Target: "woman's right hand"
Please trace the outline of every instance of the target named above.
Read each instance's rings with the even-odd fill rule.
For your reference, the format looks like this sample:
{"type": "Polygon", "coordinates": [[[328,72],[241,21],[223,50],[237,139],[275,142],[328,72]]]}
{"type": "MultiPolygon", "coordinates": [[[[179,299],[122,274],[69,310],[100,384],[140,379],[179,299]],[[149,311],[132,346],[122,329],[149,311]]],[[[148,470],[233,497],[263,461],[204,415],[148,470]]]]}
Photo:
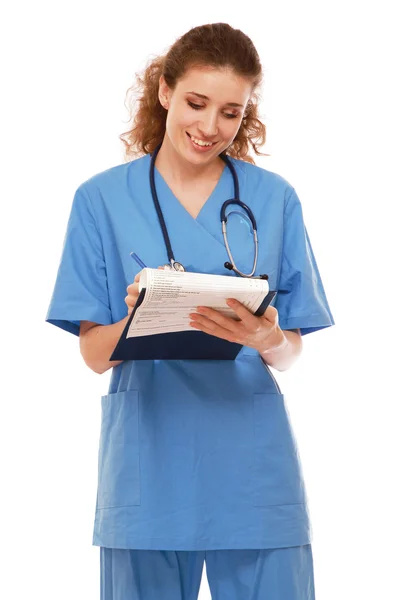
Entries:
{"type": "MultiPolygon", "coordinates": [[[[139,294],[139,280],[141,272],[137,273],[134,279],[134,283],[130,284],[127,288],[128,295],[124,298],[128,308],[128,315],[130,315],[137,301],[139,294]]],[[[163,270],[165,267],[160,266],[157,268],[163,270]]]]}
{"type": "Polygon", "coordinates": [[[128,311],[128,315],[130,315],[137,301],[139,294],[139,284],[140,272],[136,274],[134,279],[134,283],[130,284],[127,288],[128,295],[125,298],[125,302],[127,305],[128,311]]]}

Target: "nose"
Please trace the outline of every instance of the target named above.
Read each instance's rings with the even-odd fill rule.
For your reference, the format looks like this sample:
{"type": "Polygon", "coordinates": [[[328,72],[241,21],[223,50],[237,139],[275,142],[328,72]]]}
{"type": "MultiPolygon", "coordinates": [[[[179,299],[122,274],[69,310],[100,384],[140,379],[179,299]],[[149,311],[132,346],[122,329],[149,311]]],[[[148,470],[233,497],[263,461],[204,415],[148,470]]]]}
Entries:
{"type": "Polygon", "coordinates": [[[204,113],[199,123],[199,130],[204,138],[211,138],[215,137],[218,131],[217,122],[217,113],[210,111],[206,114],[204,113]]]}

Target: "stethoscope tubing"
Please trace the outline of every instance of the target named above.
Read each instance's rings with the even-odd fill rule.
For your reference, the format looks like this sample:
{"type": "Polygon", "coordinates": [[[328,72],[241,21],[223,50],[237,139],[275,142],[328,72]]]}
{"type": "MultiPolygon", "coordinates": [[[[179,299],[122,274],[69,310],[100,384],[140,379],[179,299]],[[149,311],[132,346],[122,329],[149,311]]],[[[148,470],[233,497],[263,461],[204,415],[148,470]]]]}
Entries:
{"type": "MultiPolygon", "coordinates": [[[[229,270],[233,270],[242,277],[252,277],[255,273],[258,257],[258,242],[256,221],[252,211],[247,205],[240,200],[238,178],[234,166],[225,154],[219,154],[220,158],[226,163],[232,175],[234,183],[234,198],[228,200],[223,203],[220,212],[220,216],[225,246],[231,263],[224,263],[229,270]],[[250,274],[246,274],[237,269],[228,243],[226,229],[227,218],[226,209],[230,204],[237,204],[245,210],[251,221],[253,228],[253,235],[255,247],[255,252],[252,270],[250,274]]],[[[185,268],[175,260],[168,232],[158,198],[155,183],[155,161],[162,144],[160,143],[155,149],[151,156],[150,173],[150,183],[153,200],[161,228],[166,247],[169,264],[172,269],[179,271],[185,268]]]]}
{"type": "Polygon", "coordinates": [[[152,155],[151,163],[150,168],[150,182],[151,190],[155,208],[158,216],[159,221],[162,231],[167,251],[168,259],[171,265],[174,261],[174,258],[171,244],[169,236],[163,215],[159,202],[156,190],[155,183],[154,172],[155,174],[155,163],[156,157],[161,147],[161,142],[154,151],[152,155]]]}

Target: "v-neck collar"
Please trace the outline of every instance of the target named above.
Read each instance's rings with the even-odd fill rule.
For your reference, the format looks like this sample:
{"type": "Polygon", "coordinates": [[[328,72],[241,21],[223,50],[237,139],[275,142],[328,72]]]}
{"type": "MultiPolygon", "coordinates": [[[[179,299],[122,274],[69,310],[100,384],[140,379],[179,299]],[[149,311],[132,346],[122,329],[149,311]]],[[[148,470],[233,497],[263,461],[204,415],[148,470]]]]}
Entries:
{"type": "MultiPolygon", "coordinates": [[[[195,219],[184,207],[171,190],[156,167],[154,171],[154,181],[158,198],[172,246],[174,257],[185,265],[187,271],[226,274],[223,266],[228,257],[221,228],[220,211],[223,202],[234,197],[234,181],[229,167],[226,163],[213,190],[195,219]]],[[[157,213],[152,201],[150,185],[146,194],[146,204],[149,208],[152,224],[157,224],[155,231],[160,233],[160,243],[162,239],[162,232],[157,213]]],[[[246,174],[241,162],[229,157],[237,173],[241,193],[245,195],[246,187],[245,183],[246,174]]],[[[144,163],[147,181],[151,160],[151,155],[147,154],[144,163]]]]}
{"type": "Polygon", "coordinates": [[[155,166],[155,174],[156,192],[159,185],[161,189],[157,194],[159,201],[163,188],[168,193],[170,197],[190,219],[195,222],[199,222],[204,212],[213,202],[214,198],[218,195],[219,189],[222,185],[226,177],[229,170],[229,167],[225,164],[219,178],[210,195],[205,201],[196,217],[193,217],[176,196],[161,174],[156,165],[155,166]]]}

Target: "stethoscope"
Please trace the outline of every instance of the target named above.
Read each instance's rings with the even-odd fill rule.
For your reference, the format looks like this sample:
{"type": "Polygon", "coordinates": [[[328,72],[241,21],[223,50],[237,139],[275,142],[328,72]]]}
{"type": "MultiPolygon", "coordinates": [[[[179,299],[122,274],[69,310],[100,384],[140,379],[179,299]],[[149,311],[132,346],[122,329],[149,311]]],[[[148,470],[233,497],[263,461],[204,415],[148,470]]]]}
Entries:
{"type": "MultiPolygon", "coordinates": [[[[220,156],[230,169],[234,182],[234,198],[224,202],[220,211],[220,216],[225,246],[231,262],[225,262],[224,265],[228,270],[232,270],[240,276],[249,278],[253,277],[259,279],[268,279],[268,275],[254,276],[257,264],[258,256],[258,242],[256,220],[251,210],[245,203],[241,202],[239,194],[239,185],[237,175],[234,167],[226,155],[220,153],[220,156]],[[236,266],[228,243],[226,226],[228,217],[226,213],[226,208],[232,204],[236,204],[245,210],[251,222],[253,229],[253,235],[255,248],[253,266],[251,272],[248,274],[241,272],[236,266]]],[[[150,175],[150,183],[153,200],[161,228],[167,252],[169,262],[163,267],[180,272],[184,272],[185,268],[182,264],[175,260],[169,236],[161,208],[159,203],[155,185],[155,161],[158,153],[161,147],[161,142],[156,148],[151,156],[150,175]]]]}

